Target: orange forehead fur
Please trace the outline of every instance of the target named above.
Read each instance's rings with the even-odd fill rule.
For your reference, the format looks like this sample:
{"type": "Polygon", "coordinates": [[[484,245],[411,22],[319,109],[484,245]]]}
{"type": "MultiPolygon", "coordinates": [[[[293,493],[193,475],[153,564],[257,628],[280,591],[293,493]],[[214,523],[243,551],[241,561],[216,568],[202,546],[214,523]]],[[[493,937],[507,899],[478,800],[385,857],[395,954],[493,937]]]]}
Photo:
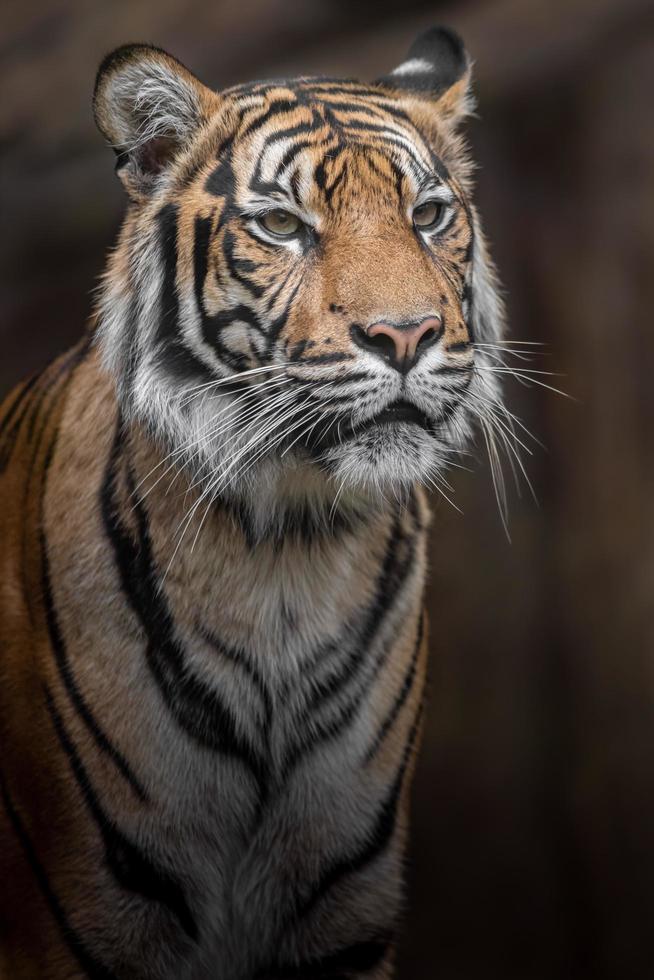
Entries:
{"type": "Polygon", "coordinates": [[[256,164],[256,145],[283,130],[314,124],[296,161],[312,173],[322,162],[328,184],[345,169],[347,176],[334,191],[328,208],[316,183],[306,182],[302,203],[324,221],[319,243],[283,334],[287,345],[303,341],[333,350],[348,343],[346,328],[351,321],[367,325],[380,319],[405,320],[425,316],[435,306],[446,305],[448,341],[455,343],[465,339],[465,324],[458,308],[463,284],[463,258],[468,252],[472,233],[466,206],[461,207],[446,241],[437,245],[431,257],[418,241],[409,216],[412,194],[407,181],[403,180],[403,201],[388,192],[393,180],[387,148],[368,144],[365,133],[348,132],[345,148],[334,163],[324,149],[335,124],[360,121],[355,107],[374,106],[380,124],[393,121],[392,110],[407,114],[403,125],[433,149],[448,167],[448,184],[463,205],[468,188],[468,162],[464,143],[454,132],[451,123],[468,81],[463,79],[436,104],[401,93],[396,94],[351,84],[347,97],[353,108],[346,113],[332,108],[328,97],[318,98],[307,80],[310,99],[303,101],[301,84],[295,91],[281,86],[257,91],[258,105],[243,117],[239,109],[243,96],[228,92],[215,98],[213,113],[177,166],[177,188],[179,251],[178,275],[181,282],[193,275],[193,228],[196,217],[212,217],[215,233],[208,265],[214,274],[206,280],[204,297],[210,313],[219,310],[225,299],[220,280],[220,245],[227,228],[237,236],[236,255],[253,268],[252,278],[264,287],[286,275],[289,257],[282,252],[271,258],[241,229],[237,214],[223,223],[224,199],[207,192],[207,181],[220,159],[221,148],[229,143],[236,180],[245,186],[256,164]],[[265,114],[276,101],[299,99],[297,106],[256,131],[248,133],[250,122],[265,114]]]}

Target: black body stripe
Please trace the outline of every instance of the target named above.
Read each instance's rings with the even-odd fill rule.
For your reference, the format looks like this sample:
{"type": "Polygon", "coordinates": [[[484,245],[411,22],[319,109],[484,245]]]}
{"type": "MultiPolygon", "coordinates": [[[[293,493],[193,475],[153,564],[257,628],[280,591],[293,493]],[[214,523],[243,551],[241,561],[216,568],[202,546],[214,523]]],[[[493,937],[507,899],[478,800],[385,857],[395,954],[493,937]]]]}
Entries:
{"type": "Polygon", "coordinates": [[[18,385],[13,393],[14,397],[13,401],[5,408],[5,413],[0,422],[0,441],[6,428],[12,421],[16,413],[20,408],[23,401],[29,394],[31,390],[41,376],[40,374],[35,374],[25,381],[22,385],[18,385]]]}
{"type": "Polygon", "coordinates": [[[142,503],[134,494],[132,481],[128,470],[128,481],[134,502],[133,509],[137,523],[137,540],[136,544],[121,522],[115,491],[115,485],[122,444],[121,425],[119,420],[101,494],[101,507],[105,531],[111,544],[125,597],[140,623],[145,634],[147,663],[164,701],[178,725],[195,741],[207,748],[224,753],[238,760],[248,768],[258,784],[260,795],[265,795],[265,773],[263,764],[249,740],[238,731],[234,718],[215,692],[189,669],[183,649],[175,637],[174,623],[165,598],[159,587],[159,578],[153,557],[146,513],[142,503]]]}
{"type": "Polygon", "coordinates": [[[79,755],[67,731],[62,718],[47,687],[43,690],[47,707],[60,745],[69,762],[72,773],[88,809],[97,826],[103,840],[107,865],[117,882],[122,888],[164,905],[177,919],[188,936],[193,939],[197,938],[198,930],[180,886],[170,875],[159,868],[150,860],[122,833],[102,807],[79,755]]]}
{"type": "MultiPolygon", "coordinates": [[[[88,730],[98,748],[109,757],[141,801],[147,801],[147,794],[125,758],[113,744],[101,727],[78,686],[68,658],[55,607],[50,575],[50,565],[42,517],[39,539],[41,566],[41,584],[43,608],[51,647],[53,651],[58,673],[73,706],[88,730]]],[[[73,375],[72,369],[82,361],[89,349],[90,340],[86,340],[63,364],[53,380],[58,380],[66,369],[70,370],[66,383],[66,388],[73,375]]],[[[56,431],[46,453],[41,476],[41,483],[39,493],[41,512],[43,507],[43,500],[49,468],[52,460],[57,439],[56,431]]],[[[58,392],[58,397],[64,392],[58,392]]]]}
{"type": "MultiPolygon", "coordinates": [[[[284,765],[286,775],[303,759],[319,745],[340,735],[351,721],[374,682],[388,653],[387,645],[379,652],[372,670],[361,680],[367,654],[395,606],[393,600],[400,592],[414,561],[415,537],[411,536],[403,542],[398,519],[388,540],[383,566],[378,579],[373,600],[356,625],[349,624],[345,634],[354,635],[349,655],[339,658],[338,668],[316,683],[296,726],[304,735],[287,752],[284,765]],[[334,703],[338,695],[345,693],[346,687],[352,692],[345,696],[345,701],[337,706],[336,714],[315,722],[315,714],[334,703]],[[406,552],[398,558],[398,550],[402,541],[406,552]]],[[[326,662],[328,664],[333,654],[341,654],[341,643],[337,640],[321,646],[312,659],[313,666],[326,662]]]]}
{"type": "Polygon", "coordinates": [[[39,387],[43,385],[47,386],[46,372],[43,372],[33,377],[23,388],[9,410],[8,414],[3,421],[3,426],[8,426],[0,441],[0,474],[4,471],[10,460],[22,426],[31,408],[42,396],[39,392],[39,387]],[[14,421],[9,427],[9,420],[14,421]]]}
{"type": "Polygon", "coordinates": [[[273,709],[271,695],[264,678],[244,651],[228,646],[212,633],[204,628],[200,628],[199,632],[202,637],[217,653],[238,667],[245,673],[253,687],[257,692],[261,700],[263,707],[262,729],[266,732],[271,722],[273,709]]]}
{"type": "Polygon", "coordinates": [[[60,902],[51,885],[46,872],[37,855],[29,835],[10,797],[3,774],[0,771],[0,791],[5,809],[14,832],[19,841],[26,859],[33,873],[45,902],[57,924],[67,947],[81,968],[91,980],[117,980],[114,974],[91,954],[85,946],[76,930],[72,927],[60,902]]]}
{"type": "Polygon", "coordinates": [[[377,814],[372,827],[363,844],[355,853],[337,860],[323,872],[310,893],[299,905],[298,912],[299,917],[308,915],[329,890],[346,878],[362,870],[384,852],[394,834],[397,820],[397,810],[406,772],[418,732],[422,713],[422,701],[408,735],[401,762],[390,788],[377,814]]]}
{"type": "MultiPolygon", "coordinates": [[[[42,588],[43,604],[51,647],[53,651],[59,675],[72,704],[88,730],[98,748],[109,757],[140,800],[144,802],[148,801],[148,796],[143,786],[122,753],[115,747],[98,722],[78,686],[70,664],[61,632],[55,607],[50,577],[50,568],[45,537],[42,530],[40,537],[40,544],[42,567],[42,588]]],[[[45,464],[47,469],[51,454],[45,464]]]]}
{"type": "Polygon", "coordinates": [[[249,548],[265,542],[272,542],[279,546],[288,538],[295,539],[309,547],[314,541],[334,538],[341,534],[354,533],[370,516],[366,511],[351,507],[346,510],[343,506],[328,518],[316,513],[314,508],[307,503],[303,504],[299,503],[285,513],[283,520],[256,531],[249,511],[245,503],[225,497],[218,496],[214,504],[227,512],[242,534],[249,548]]]}
{"type": "Polygon", "coordinates": [[[388,733],[394,724],[413,686],[423,637],[424,623],[424,613],[421,613],[418,626],[416,641],[411,659],[399,692],[393,704],[384,719],[364,759],[364,765],[368,765],[376,754],[388,733]]]}
{"type": "MultiPolygon", "coordinates": [[[[50,579],[50,569],[44,535],[41,530],[39,541],[41,561],[41,595],[48,633],[59,675],[73,706],[85,725],[99,749],[107,755],[141,800],[147,800],[146,793],[124,757],[111,742],[99,724],[78,687],[69,661],[55,610],[50,579]]],[[[53,376],[47,378],[47,383],[37,401],[35,413],[43,402],[45,395],[50,393],[53,387],[66,371],[70,372],[66,381],[66,387],[72,378],[72,369],[82,361],[88,352],[90,342],[88,339],[71,352],[59,366],[53,376]]],[[[49,446],[43,464],[38,491],[41,508],[48,473],[56,441],[56,433],[49,446]]],[[[40,425],[26,483],[26,495],[30,489],[30,478],[34,469],[37,455],[50,413],[48,409],[40,425]]],[[[60,397],[65,389],[56,393],[55,398],[60,397]]],[[[28,545],[23,541],[24,550],[28,545]]]]}

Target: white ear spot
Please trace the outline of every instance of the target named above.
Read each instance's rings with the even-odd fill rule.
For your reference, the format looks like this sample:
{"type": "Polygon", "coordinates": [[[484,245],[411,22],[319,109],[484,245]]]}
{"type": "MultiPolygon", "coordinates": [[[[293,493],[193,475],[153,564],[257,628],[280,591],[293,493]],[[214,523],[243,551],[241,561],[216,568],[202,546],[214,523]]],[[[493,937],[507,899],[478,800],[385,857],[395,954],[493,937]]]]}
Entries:
{"type": "Polygon", "coordinates": [[[421,58],[413,58],[404,62],[392,71],[390,75],[409,75],[431,73],[435,71],[434,65],[425,59],[421,58]]]}

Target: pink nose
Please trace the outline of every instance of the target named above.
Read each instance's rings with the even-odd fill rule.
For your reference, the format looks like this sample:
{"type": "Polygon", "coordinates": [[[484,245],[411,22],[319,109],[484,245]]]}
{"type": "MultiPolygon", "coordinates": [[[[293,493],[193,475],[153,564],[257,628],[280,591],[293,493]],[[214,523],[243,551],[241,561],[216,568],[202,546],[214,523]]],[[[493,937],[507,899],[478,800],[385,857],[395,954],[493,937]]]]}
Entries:
{"type": "Polygon", "coordinates": [[[395,324],[380,322],[373,325],[366,332],[368,337],[381,355],[393,354],[394,365],[400,370],[406,371],[417,361],[421,354],[438,340],[441,328],[441,317],[437,315],[432,315],[417,323],[395,324]]]}

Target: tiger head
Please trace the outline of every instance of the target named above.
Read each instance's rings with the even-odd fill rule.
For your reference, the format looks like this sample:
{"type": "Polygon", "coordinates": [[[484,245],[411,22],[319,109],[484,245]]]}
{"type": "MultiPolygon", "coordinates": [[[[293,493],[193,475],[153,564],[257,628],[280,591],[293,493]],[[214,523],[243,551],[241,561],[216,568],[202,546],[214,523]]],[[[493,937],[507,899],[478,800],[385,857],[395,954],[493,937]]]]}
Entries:
{"type": "Polygon", "coordinates": [[[296,483],[328,495],[398,494],[416,483],[438,481],[453,454],[463,447],[476,420],[500,401],[489,353],[501,330],[502,310],[470,192],[470,165],[457,127],[471,108],[469,60],[459,39],[449,31],[435,28],[416,40],[403,64],[373,84],[320,77],[258,82],[213,93],[165,51],[142,45],[117,49],[100,67],[94,97],[96,123],[117,154],[117,171],[130,199],[128,213],[100,291],[98,339],[107,368],[115,375],[122,413],[144,424],[181,462],[191,465],[216,495],[296,483]]]}

